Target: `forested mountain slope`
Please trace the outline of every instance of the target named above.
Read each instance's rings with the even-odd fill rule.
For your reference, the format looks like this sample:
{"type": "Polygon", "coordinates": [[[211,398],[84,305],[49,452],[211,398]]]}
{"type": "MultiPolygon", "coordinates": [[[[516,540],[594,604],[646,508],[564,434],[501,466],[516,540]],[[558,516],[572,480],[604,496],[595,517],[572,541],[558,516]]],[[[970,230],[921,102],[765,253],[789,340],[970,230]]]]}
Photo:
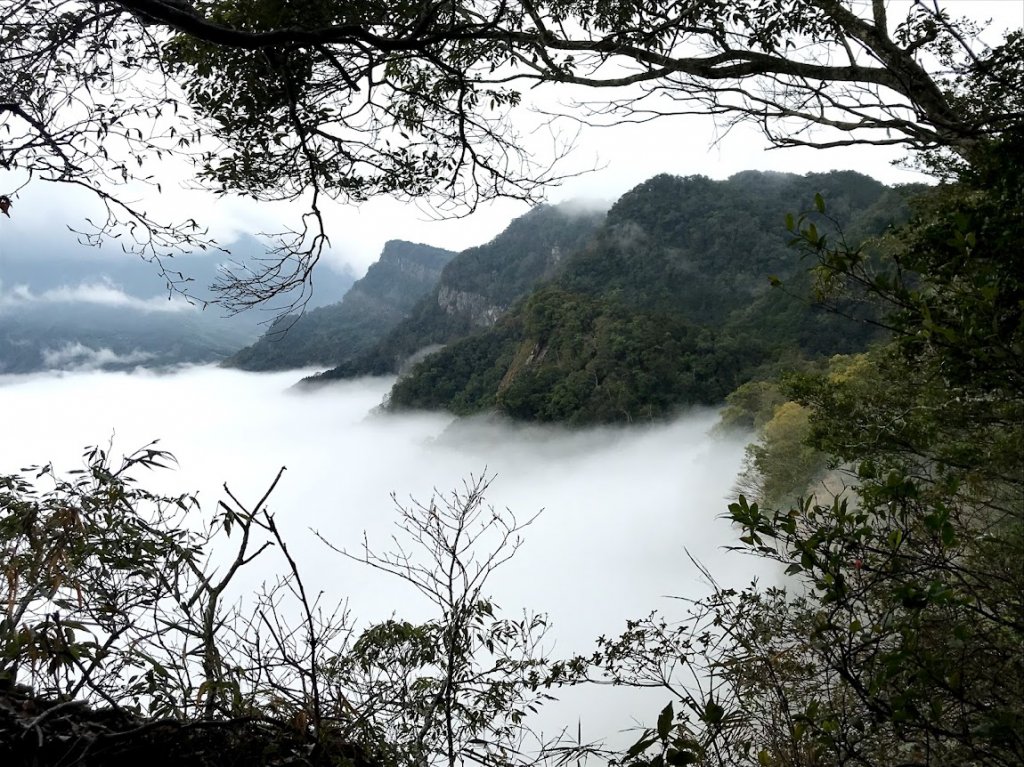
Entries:
{"type": "Polygon", "coordinates": [[[224,362],[225,366],[257,371],[297,368],[314,365],[335,365],[362,355],[406,317],[417,301],[435,286],[445,265],[456,255],[453,251],[393,239],[386,243],[377,262],[370,266],[365,276],[352,285],[340,302],[304,313],[300,316],[290,315],[279,319],[256,343],[237,352],[224,362]]]}
{"type": "Polygon", "coordinates": [[[515,301],[526,294],[539,282],[560,273],[566,256],[582,247],[592,236],[604,219],[605,213],[596,211],[582,211],[574,207],[541,205],[514,221],[490,243],[462,251],[445,267],[437,284],[387,336],[360,358],[353,359],[313,379],[319,381],[363,375],[395,374],[405,362],[422,350],[446,344],[493,325],[515,301]]]}
{"type": "MultiPolygon", "coordinates": [[[[828,202],[828,215],[813,214],[823,234],[837,226],[852,237],[881,231],[891,221],[906,217],[903,193],[852,171],[809,175],[745,172],[724,181],[659,175],[631,190],[614,205],[595,238],[567,258],[562,272],[519,303],[489,330],[470,336],[425,359],[395,385],[390,401],[393,408],[445,408],[460,414],[495,409],[515,418],[577,422],[614,422],[659,417],[685,405],[718,403],[742,382],[792,360],[863,349],[878,331],[864,318],[852,319],[821,310],[810,299],[809,267],[791,247],[785,214],[813,206],[816,193],[828,202]]],[[[843,313],[856,315],[859,306],[850,302],[843,313]]]]}

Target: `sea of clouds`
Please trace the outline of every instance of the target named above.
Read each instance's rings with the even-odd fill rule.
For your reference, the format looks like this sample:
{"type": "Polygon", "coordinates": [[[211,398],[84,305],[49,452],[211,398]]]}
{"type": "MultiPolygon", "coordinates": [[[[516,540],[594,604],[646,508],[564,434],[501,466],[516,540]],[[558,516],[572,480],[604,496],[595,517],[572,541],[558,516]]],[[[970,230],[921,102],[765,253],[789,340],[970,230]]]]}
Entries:
{"type": "MultiPolygon", "coordinates": [[[[449,492],[471,475],[494,475],[487,502],[525,519],[544,509],[528,529],[517,556],[492,576],[490,593],[509,618],[529,611],[548,613],[552,625],[544,647],[560,657],[592,649],[595,636],[621,633],[627,618],[640,618],[655,608],[680,616],[683,606],[674,596],[697,597],[709,590],[689,556],[701,561],[723,586],[742,586],[771,572],[755,560],[725,549],[737,535],[721,516],[743,456],[744,439],[710,435],[718,416],[714,411],[695,411],[672,422],[643,427],[572,430],[558,427],[525,427],[485,420],[456,421],[443,413],[386,415],[374,411],[391,385],[388,379],[366,379],[303,392],[290,388],[300,373],[256,374],[200,366],[171,374],[91,372],[0,377],[0,410],[3,414],[0,474],[51,461],[59,471],[80,467],[83,447],[99,444],[124,454],[155,440],[178,458],[178,469],[137,476],[146,487],[170,493],[197,492],[204,508],[212,511],[226,483],[242,502],[256,503],[282,465],[288,467],[269,503],[305,575],[307,589],[329,601],[343,600],[360,623],[395,617],[416,620],[431,616],[429,605],[409,586],[340,556],[316,538],[314,529],[338,547],[358,553],[365,535],[371,547],[387,551],[397,518],[392,493],[399,502],[428,501],[434,491],[449,492]]],[[[649,723],[668,696],[659,692],[642,706],[634,696],[592,708],[584,719],[584,737],[596,737],[640,719],[649,723]]],[[[281,561],[269,557],[253,564],[238,585],[247,590],[280,572],[281,561]]],[[[572,703],[573,729],[580,701],[572,703]]]]}

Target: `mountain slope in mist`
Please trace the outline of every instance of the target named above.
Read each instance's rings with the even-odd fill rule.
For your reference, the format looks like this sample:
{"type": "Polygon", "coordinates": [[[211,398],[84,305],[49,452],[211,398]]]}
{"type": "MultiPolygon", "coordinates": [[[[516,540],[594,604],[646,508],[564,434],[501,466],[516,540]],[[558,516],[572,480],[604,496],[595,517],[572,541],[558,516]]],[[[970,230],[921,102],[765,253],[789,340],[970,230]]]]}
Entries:
{"type": "Polygon", "coordinates": [[[604,212],[571,205],[541,205],[514,221],[490,243],[462,251],[446,265],[436,286],[413,307],[409,315],[368,352],[312,379],[318,381],[397,373],[417,353],[451,342],[492,326],[509,307],[541,281],[557,275],[563,266],[565,257],[587,242],[604,219],[604,212]]]}
{"type": "Polygon", "coordinates": [[[315,309],[299,316],[289,315],[276,321],[255,344],[242,349],[224,361],[224,366],[256,371],[288,369],[318,365],[334,366],[364,354],[408,315],[418,300],[435,287],[445,265],[455,256],[454,252],[426,245],[394,240],[386,243],[377,262],[371,265],[364,277],[355,282],[339,303],[315,309]]]}
{"type": "MultiPolygon", "coordinates": [[[[822,311],[812,303],[808,266],[790,246],[784,215],[810,205],[817,192],[828,201],[829,214],[844,231],[874,235],[905,210],[901,194],[852,171],[809,175],[745,172],[723,181],[662,175],[651,179],[620,198],[593,239],[567,257],[561,273],[532,292],[489,329],[452,344],[421,362],[396,384],[389,399],[392,408],[443,408],[462,415],[492,408],[519,419],[581,423],[626,421],[663,417],[683,406],[717,403],[739,385],[787,361],[862,349],[874,336],[873,326],[822,311]],[[771,289],[772,280],[782,281],[784,290],[771,289]]],[[[828,232],[829,223],[822,219],[818,227],[828,232]]]]}

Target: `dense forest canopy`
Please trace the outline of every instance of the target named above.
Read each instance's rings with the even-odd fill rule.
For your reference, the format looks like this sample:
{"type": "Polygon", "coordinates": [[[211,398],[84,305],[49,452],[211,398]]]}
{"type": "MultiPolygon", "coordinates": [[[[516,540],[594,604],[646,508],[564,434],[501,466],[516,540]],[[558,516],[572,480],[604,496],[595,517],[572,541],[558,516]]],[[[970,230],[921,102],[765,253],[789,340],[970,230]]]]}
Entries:
{"type": "Polygon", "coordinates": [[[813,200],[815,193],[831,200],[829,217],[813,213],[823,234],[878,235],[908,216],[906,198],[914,189],[892,189],[854,172],[796,175],[745,172],[724,181],[660,175],[627,192],[611,207],[603,224],[589,240],[565,254],[556,273],[527,294],[494,325],[456,341],[412,368],[395,386],[390,397],[391,408],[446,408],[461,415],[493,409],[514,419],[582,423],[627,423],[666,417],[689,405],[717,405],[731,390],[784,364],[791,366],[827,355],[860,351],[880,336],[876,314],[864,303],[844,302],[845,318],[815,303],[807,265],[794,255],[785,226],[788,200],[813,200]]]}
{"type": "Polygon", "coordinates": [[[461,252],[447,264],[434,288],[416,303],[405,318],[365,353],[336,366],[308,380],[318,382],[368,375],[388,375],[397,373],[417,354],[457,340],[489,327],[519,299],[526,295],[540,282],[560,272],[565,257],[585,246],[605,216],[602,211],[575,210],[568,206],[540,205],[511,222],[505,230],[489,242],[461,252]]]}

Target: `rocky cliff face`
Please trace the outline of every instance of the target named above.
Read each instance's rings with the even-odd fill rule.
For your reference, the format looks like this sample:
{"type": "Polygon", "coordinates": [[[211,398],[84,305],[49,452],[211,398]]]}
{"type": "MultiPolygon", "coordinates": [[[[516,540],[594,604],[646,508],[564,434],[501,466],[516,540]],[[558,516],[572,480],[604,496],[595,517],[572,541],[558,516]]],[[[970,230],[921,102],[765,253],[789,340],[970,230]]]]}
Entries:
{"type": "Polygon", "coordinates": [[[368,269],[366,277],[356,283],[375,282],[372,275],[378,272],[393,271],[412,281],[426,283],[431,287],[436,284],[445,266],[456,254],[451,251],[399,240],[391,240],[386,243],[377,262],[368,269]]]}
{"type": "Polygon", "coordinates": [[[486,297],[478,293],[454,289],[447,286],[441,286],[438,291],[437,303],[441,310],[450,315],[464,315],[468,320],[470,325],[475,328],[490,327],[507,308],[489,302],[486,297]]]}
{"type": "MultiPolygon", "coordinates": [[[[445,283],[443,278],[437,290],[437,306],[446,314],[453,317],[462,316],[471,328],[475,329],[491,327],[509,308],[508,303],[494,301],[490,295],[470,290],[465,290],[453,285],[445,283]]],[[[552,277],[556,274],[562,259],[562,249],[555,244],[548,253],[546,259],[537,259],[533,273],[531,283],[552,277]]]]}
{"type": "MultiPolygon", "coordinates": [[[[540,283],[557,275],[562,265],[564,251],[580,248],[597,229],[603,219],[603,213],[569,214],[558,207],[541,206],[515,221],[491,243],[464,251],[445,268],[436,291],[436,309],[458,327],[473,331],[493,326],[515,301],[540,283]]],[[[465,334],[460,332],[442,340],[450,341],[465,334]]]]}

